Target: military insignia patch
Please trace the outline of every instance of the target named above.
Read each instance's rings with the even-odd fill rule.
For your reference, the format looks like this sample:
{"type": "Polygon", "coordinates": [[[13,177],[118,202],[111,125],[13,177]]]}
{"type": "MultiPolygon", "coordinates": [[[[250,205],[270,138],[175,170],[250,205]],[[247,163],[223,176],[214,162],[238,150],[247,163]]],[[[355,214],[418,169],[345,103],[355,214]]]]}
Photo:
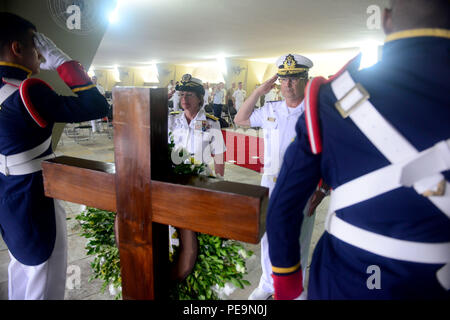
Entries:
{"type": "Polygon", "coordinates": [[[211,127],[206,120],[197,120],[194,127],[195,130],[202,130],[200,131],[204,132],[211,128],[211,127]]]}
{"type": "Polygon", "coordinates": [[[296,65],[293,65],[295,62],[293,55],[289,54],[286,58],[284,62],[284,65],[286,69],[289,69],[295,66],[296,65]]]}
{"type": "Polygon", "coordinates": [[[275,122],[276,120],[276,118],[272,117],[268,117],[267,120],[271,122],[275,122]]]}
{"type": "Polygon", "coordinates": [[[184,74],[182,78],[182,82],[189,82],[192,78],[193,77],[189,74],[184,74]]]}
{"type": "Polygon", "coordinates": [[[307,72],[309,68],[308,65],[312,66],[312,62],[310,63],[309,64],[310,61],[303,57],[303,58],[305,65],[300,63],[299,64],[299,59],[302,60],[302,57],[298,55],[289,54],[285,56],[283,56],[283,60],[282,61],[280,56],[280,58],[277,62],[278,68],[278,75],[283,77],[284,76],[299,75],[299,77],[301,73],[307,72]]]}

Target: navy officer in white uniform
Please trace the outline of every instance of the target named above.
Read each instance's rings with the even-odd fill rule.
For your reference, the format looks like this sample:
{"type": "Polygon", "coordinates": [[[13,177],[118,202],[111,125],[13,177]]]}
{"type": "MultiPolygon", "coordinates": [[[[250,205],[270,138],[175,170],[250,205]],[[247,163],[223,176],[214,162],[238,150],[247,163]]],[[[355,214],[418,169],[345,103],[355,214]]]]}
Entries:
{"type": "MultiPolygon", "coordinates": [[[[304,111],[304,91],[308,78],[308,71],[313,65],[312,61],[305,57],[297,54],[287,54],[280,57],[276,63],[278,70],[277,74],[257,88],[243,104],[235,117],[235,124],[245,127],[261,127],[264,131],[264,171],[260,185],[269,188],[269,197],[277,181],[279,171],[285,151],[295,138],[295,124],[304,111]],[[281,91],[286,99],[282,101],[266,101],[261,108],[255,109],[255,105],[261,96],[268,93],[279,77],[281,84],[281,91]]],[[[268,298],[274,293],[271,266],[268,252],[267,235],[265,234],[261,241],[261,255],[262,275],[258,286],[249,297],[250,300],[264,300],[268,298]]],[[[305,216],[300,239],[303,252],[308,252],[314,223],[314,216],[305,216]]],[[[295,214],[302,215],[303,208],[298,208],[295,214]]],[[[306,267],[307,256],[305,256],[304,264],[306,267]]],[[[305,213],[309,210],[305,209],[305,213]]]]}
{"type": "MultiPolygon", "coordinates": [[[[180,104],[184,111],[171,112],[169,116],[168,129],[169,133],[172,133],[175,145],[171,157],[173,162],[178,164],[182,161],[184,157],[179,157],[177,150],[183,149],[188,152],[187,161],[193,158],[196,163],[201,163],[206,164],[209,168],[214,162],[214,169],[216,177],[223,178],[225,168],[223,156],[226,149],[218,118],[206,113],[203,107],[205,90],[201,80],[193,77],[189,74],[185,74],[180,83],[176,88],[180,98],[180,104]]],[[[197,254],[197,241],[195,232],[183,229],[179,229],[180,240],[182,244],[177,266],[173,269],[172,276],[172,280],[182,280],[187,276],[194,265],[197,254]]],[[[171,226],[169,234],[173,234],[174,230],[171,226]]]]}

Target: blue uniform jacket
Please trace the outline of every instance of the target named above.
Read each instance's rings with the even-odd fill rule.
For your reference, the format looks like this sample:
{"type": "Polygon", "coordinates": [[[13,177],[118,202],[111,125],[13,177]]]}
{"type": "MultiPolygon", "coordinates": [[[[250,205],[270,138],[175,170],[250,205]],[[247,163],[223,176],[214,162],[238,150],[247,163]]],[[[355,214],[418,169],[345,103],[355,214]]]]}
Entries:
{"type": "MultiPolygon", "coordinates": [[[[0,153],[7,156],[12,155],[29,150],[45,141],[52,133],[54,122],[78,122],[93,119],[97,119],[107,115],[109,104],[92,83],[84,70],[79,63],[72,61],[64,64],[57,69],[61,77],[78,96],[61,96],[56,93],[44,83],[35,83],[25,89],[28,102],[41,120],[40,124],[32,117],[25,107],[18,90],[1,105],[0,114],[0,153]]],[[[26,265],[37,265],[47,260],[53,251],[55,236],[55,223],[53,199],[49,198],[44,195],[42,170],[31,174],[6,176],[0,173],[0,232],[10,251],[17,260],[26,265]]],[[[0,78],[24,80],[32,73],[24,67],[0,61],[0,78]]],[[[39,157],[53,153],[51,146],[39,157]]],[[[5,85],[2,80],[0,88],[5,85]]]]}
{"type": "MultiPolygon", "coordinates": [[[[303,208],[321,177],[333,188],[390,164],[353,123],[350,118],[343,119],[335,107],[336,100],[330,84],[321,86],[319,93],[319,106],[320,130],[323,146],[322,153],[316,156],[312,153],[308,139],[304,115],[300,118],[296,126],[297,137],[287,150],[278,180],[270,201],[267,220],[267,231],[269,242],[269,252],[275,276],[289,277],[298,272],[299,256],[299,231],[303,216],[298,214],[298,208],[303,208]],[[275,273],[275,268],[286,272],[275,273]]],[[[420,36],[403,38],[385,43],[381,61],[373,67],[359,71],[350,71],[351,76],[369,92],[372,104],[398,131],[420,151],[450,137],[450,39],[446,37],[420,36]]],[[[308,299],[366,299],[449,298],[449,294],[437,281],[435,272],[444,265],[421,264],[385,258],[352,246],[325,232],[319,241],[313,255],[310,271],[308,299]],[[366,269],[372,265],[380,266],[381,289],[368,289],[366,282],[371,275],[366,269]]],[[[410,188],[399,188],[395,190],[338,211],[337,216],[347,222],[364,229],[398,239],[430,243],[450,241],[450,219],[425,198],[410,188]]],[[[448,182],[450,175],[448,171],[443,174],[448,182]]]]}

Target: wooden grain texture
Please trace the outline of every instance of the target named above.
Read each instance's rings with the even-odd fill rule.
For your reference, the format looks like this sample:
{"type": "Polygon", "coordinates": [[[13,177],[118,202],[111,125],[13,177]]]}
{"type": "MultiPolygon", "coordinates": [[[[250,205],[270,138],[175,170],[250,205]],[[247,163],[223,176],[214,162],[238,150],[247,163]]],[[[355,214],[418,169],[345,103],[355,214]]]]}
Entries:
{"type": "Polygon", "coordinates": [[[81,159],[65,156],[42,162],[44,182],[44,187],[46,196],[71,202],[81,204],[109,211],[116,212],[115,170],[115,165],[101,162],[81,159]]]}
{"type": "Polygon", "coordinates": [[[178,227],[190,229],[199,232],[256,244],[260,239],[265,230],[265,214],[267,203],[268,190],[262,187],[222,181],[200,177],[192,177],[186,180],[182,179],[176,183],[153,181],[152,186],[152,201],[153,221],[178,227]]]}
{"type": "MultiPolygon", "coordinates": [[[[151,209],[153,213],[153,221],[161,224],[170,225],[195,231],[256,244],[260,239],[265,230],[265,215],[267,203],[267,188],[200,177],[171,177],[169,181],[151,181],[152,189],[150,197],[151,209]]],[[[54,159],[44,162],[44,185],[47,196],[71,202],[84,204],[101,209],[116,212],[116,197],[114,169],[114,165],[93,161],[67,157],[59,157],[54,159]]]]}
{"type": "MultiPolygon", "coordinates": [[[[116,187],[116,197],[119,231],[119,249],[121,261],[123,299],[158,299],[155,288],[157,279],[161,281],[165,280],[163,276],[155,277],[155,265],[164,262],[154,256],[154,235],[152,231],[151,184],[151,155],[150,151],[151,139],[150,112],[151,108],[150,101],[151,89],[143,88],[131,88],[117,87],[113,89],[114,113],[114,133],[121,139],[114,139],[116,171],[115,183],[116,187]]],[[[158,113],[161,117],[160,121],[167,122],[167,112],[164,118],[162,113],[158,113]]],[[[168,236],[164,239],[167,243],[168,236]]],[[[165,250],[168,251],[167,244],[165,250]]]]}

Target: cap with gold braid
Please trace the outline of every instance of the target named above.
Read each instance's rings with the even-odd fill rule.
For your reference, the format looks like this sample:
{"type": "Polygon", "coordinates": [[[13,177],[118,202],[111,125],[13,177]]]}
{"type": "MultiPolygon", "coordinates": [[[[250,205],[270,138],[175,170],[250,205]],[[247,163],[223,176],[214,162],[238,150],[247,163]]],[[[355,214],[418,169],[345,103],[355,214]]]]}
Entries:
{"type": "Polygon", "coordinates": [[[193,78],[190,74],[184,74],[181,80],[181,84],[176,86],[176,90],[179,91],[185,91],[196,92],[200,94],[200,95],[204,95],[205,91],[201,80],[197,78],[193,78]]]}
{"type": "Polygon", "coordinates": [[[296,54],[287,54],[282,56],[277,60],[276,65],[278,69],[277,73],[279,77],[299,77],[307,79],[309,70],[313,65],[311,60],[303,56],[296,54]]]}

